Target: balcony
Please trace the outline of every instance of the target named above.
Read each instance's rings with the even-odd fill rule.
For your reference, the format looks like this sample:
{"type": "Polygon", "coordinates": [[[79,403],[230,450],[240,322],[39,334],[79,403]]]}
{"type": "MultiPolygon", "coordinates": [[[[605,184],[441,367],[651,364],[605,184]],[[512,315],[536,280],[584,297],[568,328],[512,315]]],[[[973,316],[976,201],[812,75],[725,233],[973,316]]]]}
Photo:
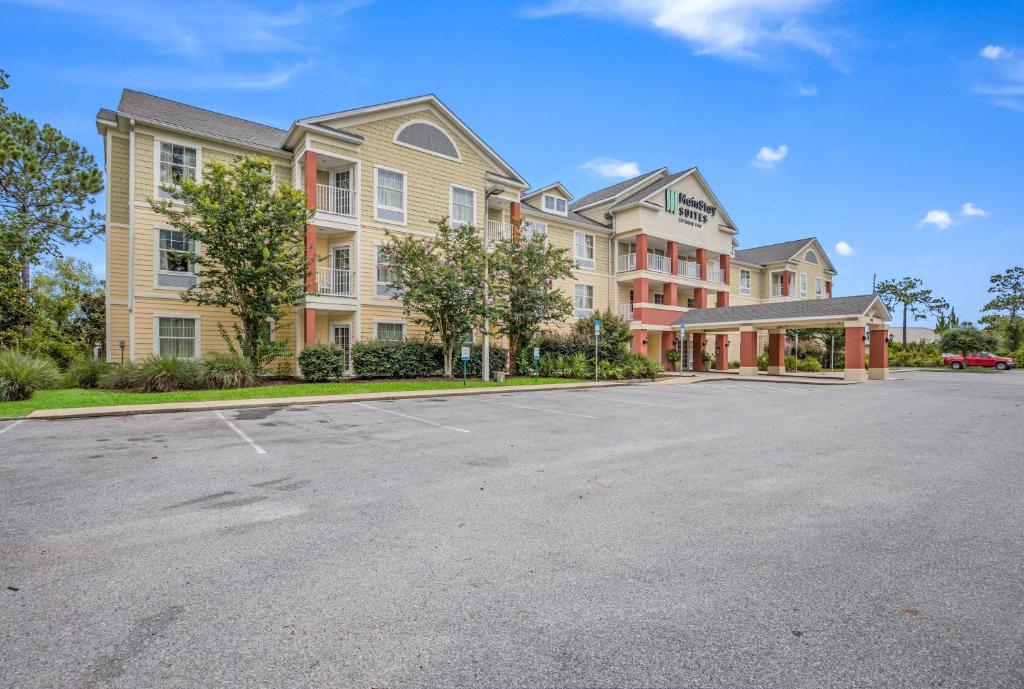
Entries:
{"type": "Polygon", "coordinates": [[[485,242],[488,249],[493,248],[498,242],[510,239],[512,235],[511,225],[504,222],[493,220],[487,220],[485,230],[485,242]]]}
{"type": "Polygon", "coordinates": [[[631,271],[636,269],[636,253],[631,253],[629,254],[621,254],[617,256],[616,263],[616,268],[617,272],[624,272],[631,271]]]}
{"type": "Polygon", "coordinates": [[[707,281],[717,283],[725,283],[725,274],[722,268],[714,266],[709,266],[707,270],[707,281]]]}
{"type": "Polygon", "coordinates": [[[659,255],[652,253],[647,253],[647,269],[653,272],[666,273],[671,274],[671,260],[669,256],[659,255]]]}
{"type": "Polygon", "coordinates": [[[330,215],[348,217],[354,217],[353,194],[352,190],[317,183],[317,211],[330,215]]]}
{"type": "Polygon", "coordinates": [[[327,296],[354,297],[355,293],[353,281],[353,271],[317,267],[317,294],[327,296]]]}
{"type": "Polygon", "coordinates": [[[696,262],[690,261],[680,261],[678,267],[678,275],[684,277],[696,279],[700,279],[700,273],[699,266],[696,262]]]}
{"type": "Polygon", "coordinates": [[[625,320],[629,321],[633,320],[633,304],[625,304],[617,306],[617,315],[625,320]]]}

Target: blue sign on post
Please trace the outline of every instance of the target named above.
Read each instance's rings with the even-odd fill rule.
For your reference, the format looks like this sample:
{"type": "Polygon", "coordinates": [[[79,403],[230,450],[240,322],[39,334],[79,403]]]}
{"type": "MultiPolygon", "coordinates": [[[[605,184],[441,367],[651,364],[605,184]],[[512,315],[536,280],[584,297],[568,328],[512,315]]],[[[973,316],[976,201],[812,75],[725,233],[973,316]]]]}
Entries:
{"type": "Polygon", "coordinates": [[[596,319],[595,318],[594,323],[595,332],[600,332],[601,328],[601,321],[600,319],[596,319]]]}
{"type": "Polygon", "coordinates": [[[533,350],[533,360],[535,361],[539,361],[541,357],[540,348],[541,347],[534,347],[533,350]]]}
{"type": "Polygon", "coordinates": [[[470,346],[463,346],[461,349],[461,359],[463,367],[464,387],[467,383],[467,374],[468,362],[470,359],[470,346]]]}

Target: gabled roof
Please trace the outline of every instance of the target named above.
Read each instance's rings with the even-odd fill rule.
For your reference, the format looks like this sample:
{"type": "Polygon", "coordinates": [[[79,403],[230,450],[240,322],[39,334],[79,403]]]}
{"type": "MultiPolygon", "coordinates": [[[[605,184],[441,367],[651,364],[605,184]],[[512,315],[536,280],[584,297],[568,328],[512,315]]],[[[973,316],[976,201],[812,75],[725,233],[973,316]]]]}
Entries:
{"type": "Polygon", "coordinates": [[[731,325],[772,321],[838,321],[866,316],[873,312],[884,321],[891,320],[891,316],[878,294],[870,294],[822,299],[781,301],[763,304],[743,305],[690,310],[678,318],[673,324],[697,327],[731,325]]]}
{"type": "Polygon", "coordinates": [[[833,264],[825,253],[823,248],[815,237],[794,240],[746,249],[740,249],[735,252],[735,260],[755,265],[765,266],[769,264],[789,261],[795,257],[810,244],[814,243],[817,247],[816,253],[823,258],[827,266],[832,272],[836,272],[833,264]]]}
{"type": "Polygon", "coordinates": [[[507,162],[492,149],[450,109],[435,94],[427,94],[419,96],[300,119],[293,124],[288,136],[297,129],[305,126],[316,125],[323,126],[324,122],[341,120],[343,124],[345,120],[380,119],[387,117],[389,111],[411,108],[422,106],[420,109],[434,108],[452,127],[485,157],[489,158],[513,180],[527,187],[527,182],[507,162]]]}
{"type": "Polygon", "coordinates": [[[556,190],[566,198],[571,201],[574,197],[561,182],[556,181],[546,186],[533,190],[527,192],[522,195],[521,199],[525,200],[541,194],[548,191],[556,190]]]}
{"type": "MultiPolygon", "coordinates": [[[[155,124],[237,142],[241,144],[270,149],[280,149],[287,131],[280,129],[144,93],[124,88],[116,114],[155,124]]],[[[106,111],[101,110],[97,119],[110,120],[109,116],[103,116],[106,111]]]]}
{"type": "Polygon", "coordinates": [[[663,176],[669,174],[668,169],[662,167],[587,194],[570,205],[571,209],[577,210],[615,199],[618,196],[627,192],[635,187],[645,184],[656,175],[663,176]]]}
{"type": "Polygon", "coordinates": [[[549,212],[524,201],[522,203],[522,209],[526,212],[543,216],[557,222],[567,220],[571,223],[581,224],[610,231],[611,227],[596,221],[586,216],[574,211],[568,211],[567,215],[563,215],[549,212]]]}
{"type": "MultiPolygon", "coordinates": [[[[689,176],[695,176],[697,182],[704,190],[717,207],[724,222],[719,224],[732,229],[735,235],[735,225],[731,217],[700,172],[698,168],[693,167],[656,180],[638,189],[630,195],[620,199],[609,211],[613,212],[625,209],[635,205],[643,205],[649,197],[654,196],[679,180],[689,176]]],[[[655,202],[653,201],[647,204],[653,207],[663,208],[663,201],[655,202]]]]}

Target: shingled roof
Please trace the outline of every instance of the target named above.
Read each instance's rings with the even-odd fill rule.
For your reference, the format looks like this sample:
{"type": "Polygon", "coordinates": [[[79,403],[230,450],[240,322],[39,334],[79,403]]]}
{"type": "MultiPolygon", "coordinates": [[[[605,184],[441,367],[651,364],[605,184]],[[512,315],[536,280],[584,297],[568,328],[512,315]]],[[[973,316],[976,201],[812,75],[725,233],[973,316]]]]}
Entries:
{"type": "Polygon", "coordinates": [[[768,245],[737,250],[735,254],[735,259],[742,262],[762,266],[767,264],[786,261],[793,257],[801,248],[815,239],[811,237],[768,245]]]}
{"type": "Polygon", "coordinates": [[[857,318],[866,315],[876,302],[886,315],[885,320],[889,320],[889,315],[877,294],[870,294],[822,299],[797,300],[773,302],[764,304],[743,305],[689,310],[675,321],[672,325],[697,326],[712,326],[716,325],[759,322],[776,320],[783,321],[817,320],[857,318]]]}
{"type": "Polygon", "coordinates": [[[606,230],[611,230],[610,225],[605,225],[577,212],[571,210],[565,215],[549,212],[523,200],[522,206],[527,209],[531,213],[535,213],[550,219],[555,222],[567,219],[576,223],[583,224],[606,230]]]}
{"type": "Polygon", "coordinates": [[[119,114],[158,124],[163,124],[245,144],[279,150],[288,131],[247,120],[226,115],[129,89],[124,89],[117,110],[119,114]]]}
{"type": "Polygon", "coordinates": [[[623,208],[638,202],[656,192],[660,189],[668,186],[693,171],[696,168],[690,168],[667,176],[668,177],[661,177],[644,186],[635,192],[619,201],[613,208],[613,210],[623,208]]]}
{"type": "Polygon", "coordinates": [[[575,209],[609,200],[645,179],[660,172],[667,175],[669,171],[665,168],[659,168],[640,175],[592,192],[574,201],[569,207],[575,209]]]}

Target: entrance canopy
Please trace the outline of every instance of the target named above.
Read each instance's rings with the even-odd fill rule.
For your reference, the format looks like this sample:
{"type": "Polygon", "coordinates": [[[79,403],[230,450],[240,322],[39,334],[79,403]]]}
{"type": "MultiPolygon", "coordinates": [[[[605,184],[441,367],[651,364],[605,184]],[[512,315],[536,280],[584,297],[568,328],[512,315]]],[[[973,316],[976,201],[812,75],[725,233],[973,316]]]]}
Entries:
{"type": "Polygon", "coordinates": [[[744,305],[689,310],[673,322],[675,326],[684,325],[687,332],[714,332],[718,333],[751,329],[788,329],[863,326],[880,326],[891,320],[891,316],[877,294],[823,299],[783,301],[764,304],[744,305]]]}

